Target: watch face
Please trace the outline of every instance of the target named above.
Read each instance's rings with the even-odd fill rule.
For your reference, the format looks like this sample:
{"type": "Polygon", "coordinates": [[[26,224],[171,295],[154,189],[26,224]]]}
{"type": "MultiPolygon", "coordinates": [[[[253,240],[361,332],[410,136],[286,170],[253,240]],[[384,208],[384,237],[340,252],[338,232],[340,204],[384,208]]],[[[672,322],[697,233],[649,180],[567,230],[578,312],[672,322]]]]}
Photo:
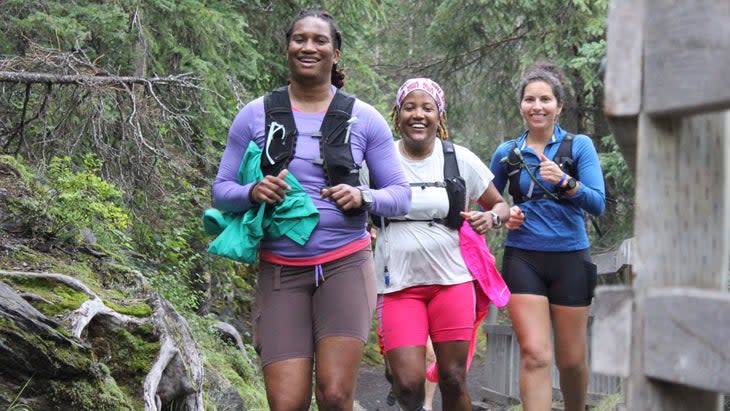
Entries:
{"type": "Polygon", "coordinates": [[[361,190],[362,196],[362,201],[364,206],[368,206],[368,205],[372,204],[372,199],[371,192],[368,190],[361,190]]]}
{"type": "Polygon", "coordinates": [[[576,186],[576,179],[571,177],[567,182],[567,189],[570,190],[574,189],[576,186]]]}

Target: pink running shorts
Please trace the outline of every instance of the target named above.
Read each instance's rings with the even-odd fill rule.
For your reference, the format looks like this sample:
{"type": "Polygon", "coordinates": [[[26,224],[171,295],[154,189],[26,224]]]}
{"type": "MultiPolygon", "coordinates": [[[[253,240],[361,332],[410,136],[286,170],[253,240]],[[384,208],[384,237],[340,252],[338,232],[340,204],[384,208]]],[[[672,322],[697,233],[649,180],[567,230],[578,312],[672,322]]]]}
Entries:
{"type": "Polygon", "coordinates": [[[468,341],[472,339],[475,317],[475,291],[473,281],[454,285],[438,285],[416,286],[392,293],[383,295],[382,317],[380,325],[385,353],[396,348],[416,345],[425,346],[429,332],[434,343],[450,341],[468,341]]]}

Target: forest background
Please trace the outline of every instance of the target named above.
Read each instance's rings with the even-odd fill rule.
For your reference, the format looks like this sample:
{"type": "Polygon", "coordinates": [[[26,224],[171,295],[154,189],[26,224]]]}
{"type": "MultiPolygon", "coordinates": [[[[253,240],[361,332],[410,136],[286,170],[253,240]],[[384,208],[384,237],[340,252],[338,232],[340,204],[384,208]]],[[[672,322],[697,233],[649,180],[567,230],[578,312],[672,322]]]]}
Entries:
{"type": "MultiPolygon", "coordinates": [[[[631,236],[633,221],[633,178],[614,141],[603,113],[603,71],[608,0],[543,1],[539,0],[384,0],[334,1],[192,0],[0,0],[3,17],[0,23],[0,164],[12,165],[33,187],[22,200],[6,201],[5,215],[0,215],[0,240],[7,244],[0,268],[17,269],[28,265],[27,256],[47,252],[46,269],[68,262],[79,249],[92,247],[114,256],[116,263],[136,269],[187,318],[211,362],[230,365],[221,368],[250,408],[266,407],[258,375],[237,351],[218,347],[210,324],[222,319],[239,329],[250,351],[247,319],[255,268],[206,254],[208,240],[201,227],[201,211],[211,206],[210,187],[226,141],[228,128],[237,111],[252,99],[286,83],[285,29],[298,10],[315,5],[331,12],[343,33],[342,65],[347,71],[345,90],[372,104],[388,119],[396,89],[407,77],[424,76],[437,80],[446,92],[449,132],[455,142],[467,146],[488,164],[495,147],[523,130],[515,88],[524,67],[538,60],[551,59],[562,65],[570,82],[570,94],[560,122],[569,131],[590,135],[599,152],[610,199],[596,227],[587,220],[594,252],[610,249],[631,236]]],[[[489,237],[491,249],[500,251],[504,232],[489,237]]]]}

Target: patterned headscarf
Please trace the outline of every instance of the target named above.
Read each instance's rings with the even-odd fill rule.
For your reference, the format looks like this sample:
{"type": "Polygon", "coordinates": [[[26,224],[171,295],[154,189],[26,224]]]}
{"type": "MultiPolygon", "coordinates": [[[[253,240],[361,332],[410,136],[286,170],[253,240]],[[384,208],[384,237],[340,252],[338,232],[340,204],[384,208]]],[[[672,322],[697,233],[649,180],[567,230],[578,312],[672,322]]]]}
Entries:
{"type": "Polygon", "coordinates": [[[436,82],[428,78],[413,78],[405,81],[400,87],[396,95],[396,108],[400,110],[402,102],[409,93],[415,90],[421,90],[426,92],[433,98],[436,103],[439,113],[444,113],[446,105],[443,89],[436,82]]]}

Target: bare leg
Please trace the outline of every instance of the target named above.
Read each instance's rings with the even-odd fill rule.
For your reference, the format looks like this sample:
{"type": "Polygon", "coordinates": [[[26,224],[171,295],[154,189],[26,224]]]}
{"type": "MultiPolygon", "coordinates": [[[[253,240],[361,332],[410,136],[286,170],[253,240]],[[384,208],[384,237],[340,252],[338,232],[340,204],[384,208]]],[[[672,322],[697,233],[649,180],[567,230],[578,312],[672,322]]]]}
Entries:
{"type": "Polygon", "coordinates": [[[444,411],[471,411],[472,407],[468,387],[466,383],[466,364],[468,355],[469,341],[447,341],[449,342],[434,343],[434,349],[437,358],[439,373],[439,385],[442,396],[444,411]]]}
{"type": "Polygon", "coordinates": [[[552,403],[552,390],[550,368],[552,357],[552,350],[550,326],[550,312],[547,298],[543,296],[527,294],[513,294],[508,305],[509,314],[520,346],[520,394],[524,411],[541,411],[550,410],[552,403]]]}
{"type": "Polygon", "coordinates": [[[312,360],[307,358],[294,359],[279,361],[269,364],[263,368],[267,397],[270,409],[273,411],[306,411],[310,408],[312,388],[312,360]]]}
{"type": "MultiPolygon", "coordinates": [[[[423,408],[427,410],[433,410],[433,401],[435,394],[437,383],[431,381],[427,379],[425,383],[425,396],[423,408]]],[[[429,336],[426,347],[426,367],[427,367],[436,362],[436,358],[432,342],[429,336]]]]}
{"type": "Polygon", "coordinates": [[[397,400],[402,409],[407,411],[420,409],[423,406],[425,395],[424,389],[425,385],[425,346],[407,346],[394,349],[387,353],[387,357],[393,380],[393,385],[397,400]]]}
{"type": "Polygon", "coordinates": [[[363,342],[355,337],[324,337],[316,344],[316,367],[315,371],[316,379],[316,397],[319,411],[351,411],[353,407],[356,381],[364,346],[363,342]]]}
{"type": "Polygon", "coordinates": [[[555,354],[556,364],[560,374],[560,385],[563,396],[566,411],[585,411],[586,395],[589,373],[586,356],[587,322],[588,322],[589,307],[574,307],[551,305],[551,309],[555,338],[555,354]]]}

